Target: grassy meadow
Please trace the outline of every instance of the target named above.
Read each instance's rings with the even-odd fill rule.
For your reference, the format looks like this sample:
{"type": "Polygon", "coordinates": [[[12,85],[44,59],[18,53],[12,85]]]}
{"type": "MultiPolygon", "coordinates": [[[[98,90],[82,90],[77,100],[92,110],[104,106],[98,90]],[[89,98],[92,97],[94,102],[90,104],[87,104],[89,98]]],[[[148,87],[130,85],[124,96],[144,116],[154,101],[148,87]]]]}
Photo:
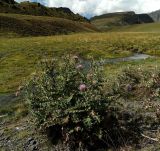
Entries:
{"type": "MultiPolygon", "coordinates": [[[[160,55],[160,34],[156,33],[85,33],[83,34],[78,34],[59,36],[37,37],[10,38],[0,38],[0,73],[0,93],[14,92],[24,79],[34,72],[37,67],[38,62],[43,59],[49,56],[52,57],[59,57],[64,56],[68,54],[75,54],[80,56],[86,59],[92,59],[90,58],[99,59],[112,58],[130,56],[134,53],[144,53],[152,55],[160,55]]],[[[148,60],[132,62],[129,64],[135,65],[140,64],[144,66],[151,66],[158,62],[159,59],[151,59],[148,60]]],[[[111,73],[115,68],[115,71],[123,66],[127,66],[127,63],[118,63],[113,65],[106,65],[106,73],[111,73]]]]}
{"type": "MultiPolygon", "coordinates": [[[[7,96],[6,103],[1,102],[2,106],[0,108],[0,115],[12,115],[4,118],[4,120],[10,121],[4,128],[4,134],[12,139],[14,144],[17,149],[21,148],[29,136],[34,136],[41,141],[42,139],[44,143],[39,144],[46,149],[47,148],[52,147],[52,145],[48,143],[47,139],[43,137],[39,133],[35,133],[33,129],[34,126],[28,123],[30,116],[25,116],[29,113],[26,103],[19,97],[15,98],[15,96],[13,97],[19,86],[23,85],[29,78],[34,72],[39,70],[39,62],[44,59],[49,58],[58,58],[63,57],[69,55],[76,55],[82,58],[87,60],[92,59],[97,60],[111,58],[121,58],[131,56],[135,53],[141,53],[148,54],[152,56],[156,56],[156,58],[150,58],[143,60],[131,61],[125,62],[109,63],[104,66],[105,72],[104,76],[108,77],[109,84],[116,81],[117,75],[121,73],[121,71],[127,67],[134,67],[138,70],[141,69],[151,71],[156,71],[160,66],[160,33],[130,32],[112,32],[108,33],[83,33],[67,35],[51,36],[29,37],[15,37],[8,35],[0,37],[0,97],[7,96]],[[26,127],[16,133],[15,132],[15,127],[26,127]],[[23,125],[29,125],[28,127],[23,125]]],[[[141,106],[132,108],[133,103],[135,107],[139,102],[135,99],[137,99],[137,95],[132,94],[133,98],[131,96],[131,106],[126,104],[128,103],[126,100],[125,107],[121,110],[129,112],[134,111],[139,114],[140,112],[144,117],[148,113],[154,113],[154,108],[149,111],[145,110],[141,111],[141,106]]],[[[159,149],[159,141],[153,145],[152,144],[147,147],[142,147],[142,151],[149,151],[155,149],[159,149]]],[[[130,149],[126,141],[124,145],[124,150],[134,150],[134,145],[130,149]]],[[[153,137],[159,138],[160,136],[157,130],[153,135],[153,137]]],[[[146,93],[145,90],[141,92],[137,86],[139,94],[146,93]]],[[[147,141],[143,137],[141,143],[145,143],[149,141],[147,141]]],[[[134,114],[135,119],[136,118],[140,117],[136,114],[134,114]]],[[[152,123],[151,118],[148,122],[152,123]]],[[[147,84],[144,82],[142,81],[142,84],[147,84]]],[[[137,74],[134,72],[135,76],[137,74]]],[[[7,148],[8,146],[3,147],[7,148]]],[[[125,101],[123,100],[121,103],[125,101]]]]}

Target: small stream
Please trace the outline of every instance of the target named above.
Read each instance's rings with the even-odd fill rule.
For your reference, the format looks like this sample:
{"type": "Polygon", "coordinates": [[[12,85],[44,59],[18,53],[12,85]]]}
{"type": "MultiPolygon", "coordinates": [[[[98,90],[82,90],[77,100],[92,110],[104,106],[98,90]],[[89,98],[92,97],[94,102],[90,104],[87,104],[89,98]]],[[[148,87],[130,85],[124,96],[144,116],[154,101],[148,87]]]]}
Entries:
{"type": "MultiPolygon", "coordinates": [[[[134,53],[132,56],[119,58],[108,58],[104,59],[101,61],[97,62],[97,64],[102,65],[112,64],[131,61],[145,60],[151,58],[155,58],[157,57],[145,54],[134,53]]],[[[91,61],[89,60],[81,59],[82,64],[84,65],[86,69],[89,69],[90,67],[91,61]]]]}
{"type": "Polygon", "coordinates": [[[110,63],[125,62],[129,61],[144,60],[150,58],[154,58],[154,56],[152,56],[145,54],[140,54],[137,53],[133,54],[134,55],[128,57],[118,58],[106,59],[104,60],[105,64],[110,63]]]}
{"type": "Polygon", "coordinates": [[[15,94],[0,94],[0,106],[3,106],[16,100],[17,100],[17,96],[16,98],[15,94]]]}

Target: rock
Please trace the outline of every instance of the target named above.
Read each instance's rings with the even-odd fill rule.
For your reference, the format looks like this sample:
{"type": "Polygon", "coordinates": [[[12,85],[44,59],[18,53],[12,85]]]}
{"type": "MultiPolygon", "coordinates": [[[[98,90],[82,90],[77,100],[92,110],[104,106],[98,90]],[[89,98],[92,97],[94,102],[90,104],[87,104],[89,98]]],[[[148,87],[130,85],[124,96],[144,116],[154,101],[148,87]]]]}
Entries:
{"type": "Polygon", "coordinates": [[[38,151],[38,145],[37,141],[33,138],[29,138],[24,146],[24,150],[27,151],[38,151]]]}
{"type": "Polygon", "coordinates": [[[15,129],[18,131],[24,130],[26,128],[22,127],[16,127],[15,129]]]}

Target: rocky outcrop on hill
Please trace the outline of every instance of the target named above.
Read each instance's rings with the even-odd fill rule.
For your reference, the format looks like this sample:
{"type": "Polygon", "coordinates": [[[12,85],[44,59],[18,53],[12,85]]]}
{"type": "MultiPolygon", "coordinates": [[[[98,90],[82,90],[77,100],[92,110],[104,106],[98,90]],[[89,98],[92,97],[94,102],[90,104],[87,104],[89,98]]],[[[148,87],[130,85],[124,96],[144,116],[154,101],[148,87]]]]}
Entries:
{"type": "Polygon", "coordinates": [[[74,14],[69,8],[62,7],[58,8],[53,8],[55,7],[50,8],[42,5],[42,4],[34,2],[25,1],[20,3],[18,3],[13,0],[0,0],[0,13],[12,13],[26,15],[43,16],[49,16],[54,17],[63,18],[75,21],[85,22],[89,22],[88,19],[78,14],[74,14]]]}

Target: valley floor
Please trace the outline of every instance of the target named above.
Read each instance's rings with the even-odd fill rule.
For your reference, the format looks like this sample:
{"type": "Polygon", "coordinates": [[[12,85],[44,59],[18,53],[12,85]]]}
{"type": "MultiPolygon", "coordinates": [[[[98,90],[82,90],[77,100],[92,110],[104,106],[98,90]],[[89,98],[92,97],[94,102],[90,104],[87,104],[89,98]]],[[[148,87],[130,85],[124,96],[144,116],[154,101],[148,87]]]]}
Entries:
{"type": "Polygon", "coordinates": [[[63,57],[68,54],[73,55],[78,55],[86,59],[90,59],[92,58],[96,59],[113,58],[130,56],[136,53],[142,53],[149,54],[155,56],[160,56],[160,33],[94,33],[90,34],[84,33],[82,34],[78,34],[59,36],[41,37],[7,38],[0,38],[0,72],[0,93],[14,92],[19,85],[21,85],[21,82],[32,73],[34,72],[37,67],[39,62],[43,59],[50,57],[55,58],[59,57],[63,57]]]}

